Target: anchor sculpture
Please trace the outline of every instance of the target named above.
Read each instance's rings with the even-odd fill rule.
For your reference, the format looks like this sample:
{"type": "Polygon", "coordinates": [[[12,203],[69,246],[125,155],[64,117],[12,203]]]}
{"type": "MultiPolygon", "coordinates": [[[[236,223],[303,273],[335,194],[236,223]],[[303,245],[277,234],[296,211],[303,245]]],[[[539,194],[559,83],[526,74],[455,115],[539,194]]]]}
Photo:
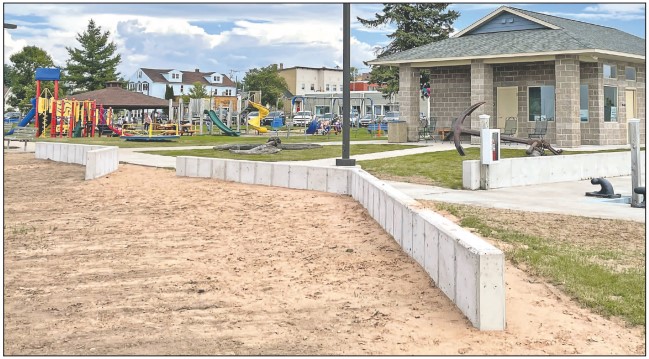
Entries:
{"type": "MultiPolygon", "coordinates": [[[[480,137],[480,130],[464,129],[463,126],[463,121],[475,110],[487,102],[479,102],[471,106],[461,113],[455,121],[452,130],[444,139],[448,140],[452,134],[456,149],[461,156],[466,155],[460,141],[461,134],[467,134],[480,137]]],[[[530,146],[525,152],[529,155],[536,153],[543,156],[545,148],[547,149],[556,155],[561,154],[563,150],[553,148],[550,143],[542,139],[525,139],[509,136],[500,136],[501,142],[511,142],[529,145],[530,146]]]]}

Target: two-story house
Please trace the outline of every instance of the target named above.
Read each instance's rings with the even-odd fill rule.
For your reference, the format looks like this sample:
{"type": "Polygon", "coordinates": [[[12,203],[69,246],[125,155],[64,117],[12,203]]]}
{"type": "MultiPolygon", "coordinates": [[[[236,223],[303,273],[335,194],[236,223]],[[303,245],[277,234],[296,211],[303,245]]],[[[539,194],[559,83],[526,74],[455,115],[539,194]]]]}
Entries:
{"type": "Polygon", "coordinates": [[[328,68],[324,67],[320,68],[299,66],[284,69],[281,63],[277,73],[286,80],[289,92],[294,96],[317,92],[338,92],[343,90],[343,70],[338,68],[328,68]]]}
{"type": "Polygon", "coordinates": [[[199,82],[205,87],[207,93],[212,97],[236,97],[236,84],[229,78],[223,74],[215,72],[202,72],[197,69],[194,71],[183,71],[175,69],[160,69],[138,68],[133,75],[128,78],[128,89],[132,91],[155,97],[165,99],[166,86],[171,86],[174,92],[174,96],[187,95],[194,86],[194,83],[199,82]]]}

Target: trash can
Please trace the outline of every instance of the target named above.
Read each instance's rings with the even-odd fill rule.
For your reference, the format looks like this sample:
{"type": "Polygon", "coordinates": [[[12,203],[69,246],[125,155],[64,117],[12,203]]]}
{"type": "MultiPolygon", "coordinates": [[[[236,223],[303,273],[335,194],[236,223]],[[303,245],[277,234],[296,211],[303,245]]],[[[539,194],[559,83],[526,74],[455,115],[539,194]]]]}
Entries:
{"type": "Polygon", "coordinates": [[[407,142],[407,125],[406,121],[393,121],[388,123],[388,143],[403,143],[407,142]]]}

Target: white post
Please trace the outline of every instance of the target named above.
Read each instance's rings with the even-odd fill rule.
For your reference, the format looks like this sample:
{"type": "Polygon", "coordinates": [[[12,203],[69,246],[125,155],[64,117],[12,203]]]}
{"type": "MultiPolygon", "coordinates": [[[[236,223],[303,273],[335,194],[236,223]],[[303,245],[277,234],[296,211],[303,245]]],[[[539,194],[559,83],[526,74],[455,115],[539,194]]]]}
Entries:
{"type": "Polygon", "coordinates": [[[178,127],[180,132],[182,130],[181,123],[182,125],[183,111],[183,101],[182,97],[180,97],[179,102],[179,108],[178,127]]]}
{"type": "Polygon", "coordinates": [[[642,182],[642,177],[640,157],[640,132],[639,127],[640,123],[640,119],[628,119],[628,131],[631,150],[631,177],[632,181],[631,196],[631,206],[636,207],[641,203],[640,198],[641,195],[634,192],[635,188],[639,187],[642,182]]]}
{"type": "MultiPolygon", "coordinates": [[[[480,189],[487,190],[489,189],[489,164],[483,164],[481,160],[480,169],[480,189]]],[[[489,129],[489,123],[490,115],[479,115],[480,125],[480,129],[489,129]]],[[[486,148],[491,148],[490,143],[491,145],[491,138],[486,136],[481,136],[480,141],[483,142],[487,141],[490,145],[486,148]]],[[[482,145],[481,148],[485,148],[482,145]]]]}
{"type": "Polygon", "coordinates": [[[430,102],[430,95],[427,99],[427,124],[429,127],[431,122],[430,115],[431,117],[430,102]]]}

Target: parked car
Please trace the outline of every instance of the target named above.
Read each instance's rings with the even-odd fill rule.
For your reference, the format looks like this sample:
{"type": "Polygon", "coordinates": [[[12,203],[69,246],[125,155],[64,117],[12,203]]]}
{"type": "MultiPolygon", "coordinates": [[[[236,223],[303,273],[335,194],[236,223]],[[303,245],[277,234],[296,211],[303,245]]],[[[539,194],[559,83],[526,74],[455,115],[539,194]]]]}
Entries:
{"type": "Polygon", "coordinates": [[[276,117],[281,117],[282,119],[282,125],[285,125],[286,121],[286,118],[283,112],[284,111],[272,111],[263,119],[262,120],[261,124],[264,126],[271,126],[273,121],[276,117]]]}
{"type": "Polygon", "coordinates": [[[326,113],[318,117],[318,120],[321,121],[327,121],[332,124],[338,119],[338,116],[331,113],[326,113]]]}
{"type": "Polygon", "coordinates": [[[382,122],[390,122],[399,121],[399,112],[393,111],[389,111],[391,112],[387,112],[385,116],[383,117],[382,122]]]}
{"type": "Polygon", "coordinates": [[[371,114],[367,114],[365,115],[359,119],[359,125],[362,126],[367,126],[371,123],[375,122],[376,121],[376,117],[371,114]]]}
{"type": "Polygon", "coordinates": [[[298,111],[293,117],[293,125],[297,126],[299,125],[303,125],[305,126],[311,122],[313,118],[311,111],[298,111]]]}
{"type": "Polygon", "coordinates": [[[250,111],[246,117],[246,122],[250,120],[250,119],[254,117],[258,117],[259,116],[259,112],[257,111],[251,111],[251,113],[250,111]]]}
{"type": "Polygon", "coordinates": [[[4,116],[4,122],[12,123],[15,122],[19,122],[21,118],[21,113],[19,112],[6,112],[4,116]]]}

